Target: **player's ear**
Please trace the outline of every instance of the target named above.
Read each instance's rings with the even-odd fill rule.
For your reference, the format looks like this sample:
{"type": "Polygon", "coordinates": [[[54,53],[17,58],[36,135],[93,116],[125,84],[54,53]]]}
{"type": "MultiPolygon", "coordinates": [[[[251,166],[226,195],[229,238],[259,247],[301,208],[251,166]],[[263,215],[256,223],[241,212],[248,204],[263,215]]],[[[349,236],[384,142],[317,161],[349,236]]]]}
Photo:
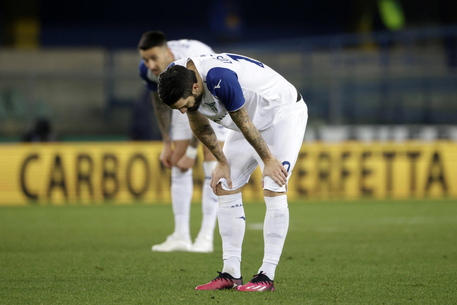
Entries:
{"type": "Polygon", "coordinates": [[[192,87],[192,92],[193,94],[197,94],[198,92],[198,87],[199,89],[198,83],[194,83],[192,87]]]}

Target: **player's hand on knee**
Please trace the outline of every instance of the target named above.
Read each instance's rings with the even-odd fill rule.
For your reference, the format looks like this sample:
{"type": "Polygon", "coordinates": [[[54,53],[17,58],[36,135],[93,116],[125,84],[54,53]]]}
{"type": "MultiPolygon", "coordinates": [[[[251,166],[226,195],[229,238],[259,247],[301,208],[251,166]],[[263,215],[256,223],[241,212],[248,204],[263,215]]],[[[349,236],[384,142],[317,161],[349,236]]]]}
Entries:
{"type": "Polygon", "coordinates": [[[286,184],[287,180],[288,173],[286,169],[280,161],[276,158],[275,158],[270,161],[266,162],[265,161],[265,165],[263,173],[263,177],[268,176],[280,186],[284,186],[286,184]]]}
{"type": "Polygon", "coordinates": [[[221,179],[225,179],[226,182],[229,188],[232,189],[232,182],[231,177],[230,166],[226,163],[224,163],[218,162],[213,170],[210,184],[212,189],[215,194],[217,194],[217,186],[220,182],[221,184],[221,179]]]}

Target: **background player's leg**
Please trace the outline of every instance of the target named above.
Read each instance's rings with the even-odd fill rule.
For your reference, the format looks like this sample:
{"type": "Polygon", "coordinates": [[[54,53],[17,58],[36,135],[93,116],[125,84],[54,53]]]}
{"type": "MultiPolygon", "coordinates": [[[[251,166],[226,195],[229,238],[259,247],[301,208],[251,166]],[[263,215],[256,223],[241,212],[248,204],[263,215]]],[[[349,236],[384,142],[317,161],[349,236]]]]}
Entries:
{"type": "MultiPolygon", "coordinates": [[[[193,189],[193,182],[192,169],[183,172],[177,167],[173,165],[171,176],[171,192],[172,206],[174,217],[174,231],[172,235],[170,235],[164,243],[152,246],[152,250],[165,252],[176,251],[189,251],[191,246],[190,229],[190,207],[193,189]]],[[[175,141],[172,162],[174,164],[183,156],[188,145],[189,141],[175,141]]]]}
{"type": "MultiPolygon", "coordinates": [[[[213,248],[214,232],[216,223],[218,203],[217,195],[215,194],[210,186],[212,172],[217,163],[215,158],[207,148],[203,146],[203,150],[204,160],[203,164],[204,176],[204,180],[202,188],[202,220],[201,227],[194,244],[192,246],[191,251],[196,252],[207,252],[205,253],[213,252],[213,248]]],[[[222,147],[224,142],[219,142],[222,147]]]]}
{"type": "MultiPolygon", "coordinates": [[[[204,175],[204,179],[202,189],[202,220],[201,227],[194,244],[192,246],[191,251],[195,252],[199,252],[208,253],[213,252],[213,247],[214,231],[216,223],[218,202],[217,199],[217,195],[213,191],[210,186],[211,176],[212,171],[216,165],[216,161],[204,161],[203,164],[204,175]]],[[[206,160],[206,154],[205,157],[206,160]]]]}

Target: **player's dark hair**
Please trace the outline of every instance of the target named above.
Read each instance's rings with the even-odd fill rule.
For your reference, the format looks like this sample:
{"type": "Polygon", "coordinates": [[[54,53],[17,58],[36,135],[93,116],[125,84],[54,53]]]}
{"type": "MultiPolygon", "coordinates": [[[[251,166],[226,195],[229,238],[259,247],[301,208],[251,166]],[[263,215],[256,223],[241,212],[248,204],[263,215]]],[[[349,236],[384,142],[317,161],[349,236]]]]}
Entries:
{"type": "Polygon", "coordinates": [[[177,102],[181,98],[185,99],[191,95],[192,95],[192,88],[194,83],[197,83],[197,78],[195,72],[184,67],[179,65],[174,65],[169,67],[159,75],[158,82],[158,92],[160,100],[166,105],[170,106],[177,102]]]}
{"type": "Polygon", "coordinates": [[[167,44],[167,39],[163,32],[157,31],[148,31],[143,34],[140,40],[138,45],[138,49],[143,50],[147,50],[151,48],[159,46],[163,46],[167,44]]]}

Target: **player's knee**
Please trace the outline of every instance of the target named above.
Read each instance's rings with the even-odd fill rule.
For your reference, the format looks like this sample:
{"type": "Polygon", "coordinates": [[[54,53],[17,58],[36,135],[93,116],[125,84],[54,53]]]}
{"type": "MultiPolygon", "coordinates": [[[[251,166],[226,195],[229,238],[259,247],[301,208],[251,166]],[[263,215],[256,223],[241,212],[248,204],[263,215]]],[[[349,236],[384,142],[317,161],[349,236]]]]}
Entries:
{"type": "Polygon", "coordinates": [[[264,189],[263,192],[264,197],[276,197],[284,195],[287,195],[287,192],[276,192],[264,189]]]}
{"type": "MultiPolygon", "coordinates": [[[[280,193],[286,193],[287,191],[287,184],[282,186],[280,186],[271,178],[267,176],[265,176],[263,180],[263,183],[264,195],[266,191],[269,192],[271,192],[271,194],[280,193]]],[[[273,197],[275,196],[271,196],[269,197],[273,197]]]]}
{"type": "Polygon", "coordinates": [[[236,194],[241,192],[241,189],[231,190],[227,190],[222,187],[222,183],[218,183],[216,187],[216,195],[218,196],[222,196],[227,195],[236,194]]]}

